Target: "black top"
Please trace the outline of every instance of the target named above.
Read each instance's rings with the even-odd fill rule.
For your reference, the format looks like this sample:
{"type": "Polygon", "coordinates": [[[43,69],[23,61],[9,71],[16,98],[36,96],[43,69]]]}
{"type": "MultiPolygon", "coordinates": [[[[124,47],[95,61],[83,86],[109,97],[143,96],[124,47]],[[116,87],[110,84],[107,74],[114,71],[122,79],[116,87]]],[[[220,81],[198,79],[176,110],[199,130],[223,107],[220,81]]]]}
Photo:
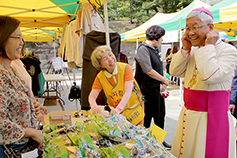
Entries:
{"type": "MultiPolygon", "coordinates": [[[[136,62],[136,69],[135,78],[137,81],[141,89],[143,89],[143,87],[157,88],[160,87],[161,81],[156,80],[152,78],[145,73],[144,74],[138,62],[136,62]]],[[[155,50],[150,47],[143,44],[141,44],[138,49],[141,47],[146,47],[148,49],[150,56],[151,63],[152,69],[153,69],[159,73],[159,74],[163,76],[163,64],[161,60],[160,59],[159,52],[158,48],[155,50]]]]}

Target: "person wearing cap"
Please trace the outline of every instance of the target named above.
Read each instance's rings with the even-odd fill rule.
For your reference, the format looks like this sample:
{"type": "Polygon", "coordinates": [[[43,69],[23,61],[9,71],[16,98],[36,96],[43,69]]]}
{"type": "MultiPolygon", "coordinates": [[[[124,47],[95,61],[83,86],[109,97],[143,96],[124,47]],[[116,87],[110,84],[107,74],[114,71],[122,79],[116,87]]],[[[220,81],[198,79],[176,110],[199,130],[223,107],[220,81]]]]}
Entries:
{"type": "Polygon", "coordinates": [[[182,47],[173,59],[170,66],[170,71],[171,75],[185,78],[184,83],[184,106],[181,111],[176,128],[171,151],[174,156],[182,158],[236,158],[235,129],[234,130],[236,121],[229,111],[229,96],[232,78],[237,58],[237,50],[230,45],[221,41],[218,31],[214,29],[212,12],[204,8],[198,8],[193,10],[187,15],[185,32],[182,38],[183,47],[182,47]]]}
{"type": "MultiPolygon", "coordinates": [[[[137,49],[137,53],[134,57],[136,61],[136,67],[135,78],[141,89],[142,93],[145,97],[145,103],[144,107],[145,111],[144,126],[149,129],[151,122],[152,117],[156,125],[163,129],[164,129],[165,115],[165,104],[164,99],[159,92],[164,92],[171,80],[167,79],[164,73],[163,64],[160,58],[159,53],[158,47],[161,45],[165,31],[162,27],[153,25],[146,30],[146,41],[141,44],[137,49]]],[[[170,148],[171,146],[165,142],[163,142],[164,146],[170,148]]]]}

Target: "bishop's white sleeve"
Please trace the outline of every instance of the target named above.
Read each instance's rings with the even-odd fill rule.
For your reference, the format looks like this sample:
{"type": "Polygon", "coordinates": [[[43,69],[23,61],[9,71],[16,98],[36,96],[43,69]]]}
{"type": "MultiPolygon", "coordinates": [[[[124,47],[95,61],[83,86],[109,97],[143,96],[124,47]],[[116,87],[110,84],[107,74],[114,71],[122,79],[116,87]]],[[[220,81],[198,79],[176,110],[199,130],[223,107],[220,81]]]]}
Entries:
{"type": "Polygon", "coordinates": [[[201,80],[206,83],[217,83],[225,81],[229,79],[231,74],[233,74],[235,65],[237,60],[237,50],[233,47],[230,45],[224,44],[222,44],[218,46],[210,45],[205,46],[198,49],[194,52],[194,56],[196,63],[197,68],[200,74],[201,80]]]}
{"type": "Polygon", "coordinates": [[[184,77],[186,70],[187,64],[189,61],[189,55],[190,51],[184,50],[180,49],[182,50],[180,50],[176,53],[172,59],[170,67],[170,73],[172,76],[183,77],[184,77]]]}

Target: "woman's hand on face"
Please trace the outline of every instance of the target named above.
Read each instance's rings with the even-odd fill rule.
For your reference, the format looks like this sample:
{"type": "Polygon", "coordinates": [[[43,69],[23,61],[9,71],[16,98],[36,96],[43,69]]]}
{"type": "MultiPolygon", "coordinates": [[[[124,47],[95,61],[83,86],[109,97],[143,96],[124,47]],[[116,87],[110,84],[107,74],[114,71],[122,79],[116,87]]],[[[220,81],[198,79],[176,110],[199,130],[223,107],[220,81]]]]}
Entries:
{"type": "Polygon", "coordinates": [[[95,114],[101,114],[100,109],[98,108],[96,108],[92,110],[92,113],[95,114]]]}

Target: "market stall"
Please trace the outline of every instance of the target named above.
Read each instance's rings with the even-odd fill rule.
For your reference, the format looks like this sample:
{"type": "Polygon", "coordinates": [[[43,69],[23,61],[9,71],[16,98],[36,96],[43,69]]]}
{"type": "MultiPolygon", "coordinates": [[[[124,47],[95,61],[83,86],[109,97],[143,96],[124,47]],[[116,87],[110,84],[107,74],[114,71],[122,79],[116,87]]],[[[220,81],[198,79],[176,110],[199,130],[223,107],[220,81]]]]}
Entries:
{"type": "Polygon", "coordinates": [[[0,10],[2,15],[8,15],[18,19],[21,21],[21,26],[23,37],[26,41],[31,41],[52,42],[56,39],[61,36],[62,28],[69,23],[69,21],[73,19],[77,16],[77,12],[81,9],[83,4],[87,4],[88,3],[92,5],[96,8],[101,7],[105,2],[101,0],[66,0],[68,1],[62,0],[41,0],[40,2],[36,0],[26,0],[22,1],[18,0],[1,0],[0,5],[0,10]]]}
{"type": "MultiPolygon", "coordinates": [[[[123,115],[110,115],[106,114],[101,116],[97,115],[93,115],[88,111],[78,111],[76,114],[75,112],[69,113],[59,113],[54,113],[45,117],[48,118],[48,124],[43,129],[45,141],[44,146],[44,156],[49,158],[54,157],[87,157],[91,156],[96,157],[168,157],[173,157],[163,146],[152,133],[150,129],[146,129],[141,126],[135,126],[128,122],[123,115]],[[60,122],[65,122],[61,124],[57,124],[60,122]]],[[[22,27],[30,27],[30,29],[41,30],[41,31],[50,33],[49,29],[45,28],[50,26],[54,27],[58,27],[62,28],[69,20],[68,12],[61,12],[61,10],[55,10],[51,8],[57,8],[49,2],[50,6],[44,6],[48,1],[45,0],[40,3],[33,0],[31,1],[16,1],[13,3],[5,0],[0,3],[0,10],[5,13],[21,20],[22,22],[22,27]],[[52,14],[49,16],[44,15],[47,11],[52,14]],[[59,16],[53,17],[53,13],[57,15],[62,14],[62,17],[59,16]],[[56,20],[63,18],[63,23],[56,20]],[[36,16],[37,11],[41,11],[36,16]],[[18,7],[10,6],[13,4],[18,7]],[[40,17],[41,14],[45,17],[40,17]],[[42,27],[39,29],[39,25],[42,27]]],[[[108,23],[106,23],[106,33],[103,33],[103,44],[113,45],[113,40],[120,41],[120,37],[116,35],[116,39],[114,38],[109,39],[108,28],[108,23]]],[[[114,52],[119,52],[119,46],[117,43],[113,48],[118,50],[114,52]]],[[[39,33],[30,40],[36,40],[37,41],[39,33]]],[[[63,9],[64,5],[61,4],[58,6],[63,9]]],[[[52,37],[49,37],[49,41],[56,38],[52,37]]],[[[79,4],[79,2],[72,2],[72,4],[79,4]]],[[[69,16],[75,16],[74,13],[69,16]]],[[[62,29],[54,29],[58,31],[62,29]]],[[[26,37],[23,32],[23,37],[26,37]]]]}
{"type": "MultiPolygon", "coordinates": [[[[64,158],[71,157],[69,158],[78,157],[106,157],[110,158],[117,157],[127,157],[125,158],[134,157],[151,157],[174,158],[157,139],[152,133],[151,129],[147,129],[142,126],[135,126],[130,123],[126,119],[123,115],[108,115],[108,112],[104,111],[102,115],[93,115],[88,111],[80,111],[78,112],[72,112],[71,114],[67,112],[65,113],[64,118],[67,123],[54,124],[55,118],[59,119],[55,113],[48,117],[50,124],[46,125],[43,130],[45,139],[44,158],[59,157],[64,158]]],[[[58,113],[59,116],[63,113],[58,113]]]]}

